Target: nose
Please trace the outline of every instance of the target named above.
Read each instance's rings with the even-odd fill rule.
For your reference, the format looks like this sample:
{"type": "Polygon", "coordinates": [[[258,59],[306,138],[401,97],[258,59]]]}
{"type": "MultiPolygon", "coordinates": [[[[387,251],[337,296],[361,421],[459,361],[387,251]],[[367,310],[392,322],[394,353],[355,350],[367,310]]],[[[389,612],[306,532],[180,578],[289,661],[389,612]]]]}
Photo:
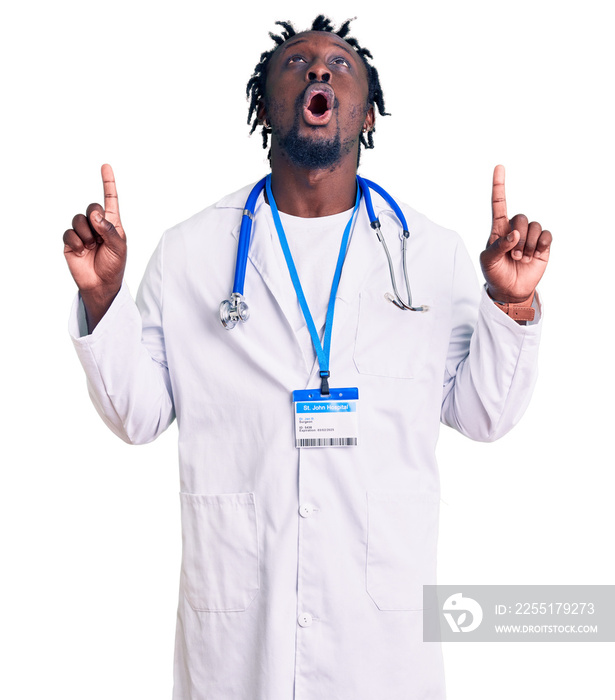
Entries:
{"type": "Polygon", "coordinates": [[[325,82],[329,82],[331,75],[328,70],[325,64],[321,60],[316,60],[310,66],[307,72],[306,78],[308,82],[317,81],[325,82]]]}

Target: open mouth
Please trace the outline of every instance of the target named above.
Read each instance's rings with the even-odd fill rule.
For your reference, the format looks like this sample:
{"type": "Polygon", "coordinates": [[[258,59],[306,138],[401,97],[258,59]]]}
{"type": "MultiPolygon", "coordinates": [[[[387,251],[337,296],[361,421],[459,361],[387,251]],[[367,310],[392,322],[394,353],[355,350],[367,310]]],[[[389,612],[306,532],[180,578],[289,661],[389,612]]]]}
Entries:
{"type": "Polygon", "coordinates": [[[328,123],[331,117],[335,96],[331,86],[320,84],[308,87],[304,95],[303,110],[304,120],[311,125],[321,126],[328,123]]]}
{"type": "Polygon", "coordinates": [[[325,95],[321,93],[317,93],[312,96],[308,105],[308,110],[316,117],[320,117],[326,112],[329,107],[325,95]]]}

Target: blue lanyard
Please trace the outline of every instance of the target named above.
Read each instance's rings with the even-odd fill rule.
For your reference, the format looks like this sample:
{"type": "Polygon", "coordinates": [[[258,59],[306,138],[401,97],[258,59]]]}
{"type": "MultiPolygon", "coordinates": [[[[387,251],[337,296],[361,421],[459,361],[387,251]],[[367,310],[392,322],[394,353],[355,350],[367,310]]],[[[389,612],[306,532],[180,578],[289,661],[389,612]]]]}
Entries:
{"type": "Polygon", "coordinates": [[[343,234],[327,310],[323,343],[321,342],[305,297],[280,218],[279,213],[271,189],[271,176],[268,175],[265,183],[266,191],[278,235],[294,288],[310,334],[319,362],[321,381],[321,395],[325,396],[330,394],[328,380],[330,375],[329,366],[331,339],[336,294],[338,289],[353,220],[360,204],[361,189],[358,185],[355,206],[343,234]]]}

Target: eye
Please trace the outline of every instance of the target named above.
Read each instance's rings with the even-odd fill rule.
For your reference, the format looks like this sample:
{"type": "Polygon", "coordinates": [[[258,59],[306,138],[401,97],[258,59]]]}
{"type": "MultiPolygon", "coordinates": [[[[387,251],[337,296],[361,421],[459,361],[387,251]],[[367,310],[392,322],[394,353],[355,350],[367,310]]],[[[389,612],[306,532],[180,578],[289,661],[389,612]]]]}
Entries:
{"type": "Polygon", "coordinates": [[[306,62],[304,58],[300,55],[294,55],[289,57],[288,62],[289,64],[292,63],[306,62]]]}
{"type": "Polygon", "coordinates": [[[349,62],[344,58],[342,57],[336,57],[330,62],[337,65],[342,65],[349,68],[350,66],[349,62]]]}

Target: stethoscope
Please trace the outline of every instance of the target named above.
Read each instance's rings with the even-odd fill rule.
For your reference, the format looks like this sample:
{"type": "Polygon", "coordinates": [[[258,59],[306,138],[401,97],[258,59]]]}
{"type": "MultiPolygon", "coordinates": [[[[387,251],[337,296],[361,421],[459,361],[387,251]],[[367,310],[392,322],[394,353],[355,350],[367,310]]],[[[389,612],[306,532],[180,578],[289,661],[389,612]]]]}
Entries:
{"type": "MultiPolygon", "coordinates": [[[[428,310],[427,305],[413,306],[407,267],[407,242],[410,235],[404,214],[393,198],[385,190],[375,183],[357,175],[357,182],[363,196],[371,227],[385,250],[394,294],[386,293],[385,298],[401,310],[424,312],[428,310]],[[373,209],[370,188],[382,196],[392,208],[402,227],[401,235],[403,271],[407,295],[407,302],[402,299],[398,291],[392,259],[385,239],[381,231],[381,224],[373,209]]],[[[256,202],[265,185],[267,176],[254,186],[247,198],[242,216],[237,251],[233,288],[230,298],[221,302],[219,309],[220,320],[225,329],[232,330],[240,320],[246,322],[251,314],[243,296],[251,232],[256,202]]]]}

